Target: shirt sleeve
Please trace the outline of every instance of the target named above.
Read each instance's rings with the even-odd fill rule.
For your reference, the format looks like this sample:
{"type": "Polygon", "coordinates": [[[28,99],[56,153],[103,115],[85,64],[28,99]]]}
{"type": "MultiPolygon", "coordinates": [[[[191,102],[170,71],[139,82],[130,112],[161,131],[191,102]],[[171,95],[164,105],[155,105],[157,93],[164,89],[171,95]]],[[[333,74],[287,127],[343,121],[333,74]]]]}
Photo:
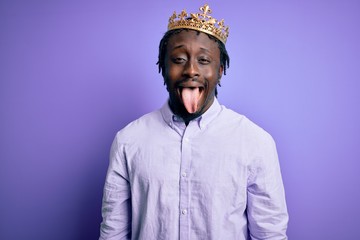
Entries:
{"type": "Polygon", "coordinates": [[[288,216],[284,190],[277,153],[275,143],[270,135],[266,135],[265,141],[260,141],[256,155],[253,156],[252,163],[250,167],[250,176],[248,180],[247,201],[247,208],[248,226],[251,239],[256,240],[264,239],[271,240],[287,240],[286,229],[287,231],[288,216]]]}
{"type": "Polygon", "coordinates": [[[113,142],[110,153],[110,161],[105,182],[102,204],[102,216],[103,220],[100,229],[100,236],[99,240],[110,240],[117,239],[115,240],[131,239],[131,199],[129,179],[126,163],[126,158],[124,152],[123,147],[119,146],[117,136],[113,142]]]}

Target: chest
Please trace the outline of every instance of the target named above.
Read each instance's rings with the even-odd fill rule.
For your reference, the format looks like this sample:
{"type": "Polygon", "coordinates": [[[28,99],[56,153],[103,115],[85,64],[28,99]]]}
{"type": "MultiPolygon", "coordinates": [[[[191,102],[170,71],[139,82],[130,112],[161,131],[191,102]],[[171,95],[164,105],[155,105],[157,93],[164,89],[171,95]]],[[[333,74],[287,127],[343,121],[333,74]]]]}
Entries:
{"type": "Polygon", "coordinates": [[[139,144],[133,144],[126,149],[126,153],[127,165],[130,178],[136,181],[138,180],[160,184],[164,182],[178,184],[180,179],[186,178],[186,180],[195,184],[211,184],[216,186],[231,185],[245,185],[248,173],[247,165],[248,157],[244,147],[241,142],[233,138],[229,138],[226,134],[217,135],[216,137],[211,134],[193,133],[192,134],[185,132],[183,136],[164,137],[158,137],[139,144]]]}

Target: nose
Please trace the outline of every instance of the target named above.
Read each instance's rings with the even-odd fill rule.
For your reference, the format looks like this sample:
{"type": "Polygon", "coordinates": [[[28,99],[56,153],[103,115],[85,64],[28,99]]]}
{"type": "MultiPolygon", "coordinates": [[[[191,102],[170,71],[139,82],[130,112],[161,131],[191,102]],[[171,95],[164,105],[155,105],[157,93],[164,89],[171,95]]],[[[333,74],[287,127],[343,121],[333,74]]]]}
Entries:
{"type": "Polygon", "coordinates": [[[200,75],[198,66],[197,65],[195,61],[187,61],[187,62],[184,67],[183,75],[190,78],[198,77],[200,75]]]}

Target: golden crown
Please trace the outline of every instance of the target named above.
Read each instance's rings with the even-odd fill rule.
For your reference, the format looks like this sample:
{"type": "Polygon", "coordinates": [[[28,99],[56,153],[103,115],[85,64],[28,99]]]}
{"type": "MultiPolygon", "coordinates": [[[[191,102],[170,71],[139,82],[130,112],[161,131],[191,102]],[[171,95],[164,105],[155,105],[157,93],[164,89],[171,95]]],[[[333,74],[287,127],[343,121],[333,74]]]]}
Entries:
{"type": "Polygon", "coordinates": [[[182,28],[191,29],[203,32],[211,35],[215,37],[225,44],[229,33],[229,27],[224,25],[224,18],[220,21],[210,16],[212,12],[208,4],[206,4],[199,8],[202,13],[192,13],[188,14],[184,9],[178,16],[174,10],[173,14],[169,19],[168,30],[178,29],[182,28]]]}

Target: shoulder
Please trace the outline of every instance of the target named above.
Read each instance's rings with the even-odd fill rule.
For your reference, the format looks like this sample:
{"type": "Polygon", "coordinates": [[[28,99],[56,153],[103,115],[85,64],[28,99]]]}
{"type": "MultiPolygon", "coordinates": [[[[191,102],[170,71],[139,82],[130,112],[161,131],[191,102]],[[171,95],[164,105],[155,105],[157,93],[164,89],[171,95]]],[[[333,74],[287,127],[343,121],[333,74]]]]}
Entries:
{"type": "Polygon", "coordinates": [[[219,120],[227,123],[223,125],[225,125],[242,138],[249,142],[253,142],[262,143],[266,142],[270,143],[274,141],[271,135],[267,131],[244,115],[236,112],[223,106],[222,107],[222,113],[219,118],[219,120]]]}
{"type": "Polygon", "coordinates": [[[226,119],[227,124],[225,125],[230,126],[231,131],[228,131],[228,138],[232,139],[236,144],[238,150],[243,152],[245,156],[247,156],[250,165],[259,166],[263,166],[264,162],[268,163],[275,164],[277,160],[277,155],[276,144],[272,136],[265,130],[257,124],[245,116],[234,111],[229,109],[224,108],[224,120],[226,119]]]}
{"type": "Polygon", "coordinates": [[[148,113],[133,121],[117,132],[116,137],[117,139],[121,139],[123,141],[127,142],[140,137],[150,133],[153,131],[158,131],[163,127],[165,123],[162,117],[160,110],[155,110],[155,111],[148,113]]]}

